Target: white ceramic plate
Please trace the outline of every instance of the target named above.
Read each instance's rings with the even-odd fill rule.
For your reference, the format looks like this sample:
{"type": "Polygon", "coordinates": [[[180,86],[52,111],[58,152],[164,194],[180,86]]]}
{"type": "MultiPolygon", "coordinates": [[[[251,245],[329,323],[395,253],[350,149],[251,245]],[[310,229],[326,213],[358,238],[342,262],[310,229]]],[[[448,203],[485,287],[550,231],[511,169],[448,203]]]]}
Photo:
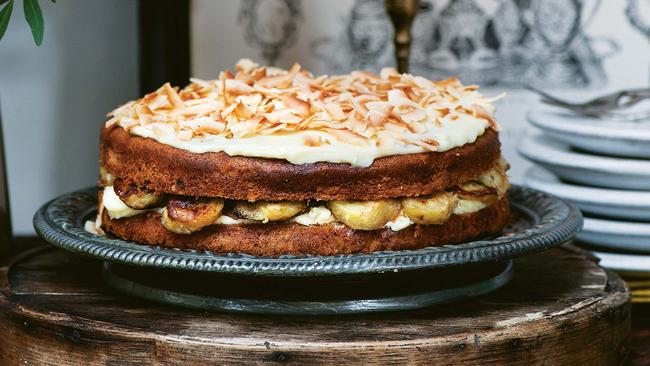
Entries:
{"type": "Polygon", "coordinates": [[[564,183],[551,173],[539,167],[532,167],[524,174],[524,184],[531,187],[565,199],[575,204],[583,211],[587,213],[631,220],[650,221],[650,191],[632,191],[587,187],[564,183]]]}
{"type": "Polygon", "coordinates": [[[527,118],[530,123],[551,136],[571,145],[585,150],[608,155],[650,158],[650,119],[642,121],[626,122],[611,121],[577,115],[562,109],[549,106],[541,106],[529,111],[527,118]]]}
{"type": "Polygon", "coordinates": [[[584,223],[583,230],[578,234],[577,239],[582,242],[606,248],[618,250],[627,250],[650,253],[650,223],[645,223],[622,221],[599,219],[584,217],[584,223]]]}
{"type": "Polygon", "coordinates": [[[643,190],[650,190],[650,160],[617,158],[592,155],[572,151],[568,144],[541,134],[535,134],[525,138],[518,148],[519,153],[528,159],[541,165],[554,173],[563,180],[580,183],[591,186],[643,190]]]}
{"type": "Polygon", "coordinates": [[[645,277],[650,276],[650,255],[637,255],[600,252],[591,252],[601,260],[599,264],[603,267],[623,273],[627,273],[633,276],[643,276],[645,277]]]}

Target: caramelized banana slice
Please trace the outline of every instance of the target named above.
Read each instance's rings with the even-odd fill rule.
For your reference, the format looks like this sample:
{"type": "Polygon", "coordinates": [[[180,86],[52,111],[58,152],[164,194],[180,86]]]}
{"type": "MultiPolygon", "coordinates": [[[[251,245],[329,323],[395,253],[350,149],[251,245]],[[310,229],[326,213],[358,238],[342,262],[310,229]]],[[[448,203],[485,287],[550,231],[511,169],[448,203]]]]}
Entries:
{"type": "Polygon", "coordinates": [[[170,199],[165,207],[162,211],[162,216],[161,223],[169,230],[175,233],[182,234],[190,234],[214,223],[220,217],[225,202],[219,198],[186,198],[184,199],[170,199]]]}
{"type": "Polygon", "coordinates": [[[498,170],[493,168],[478,177],[478,181],[484,185],[490,188],[496,189],[498,195],[501,196],[508,190],[510,186],[506,175],[498,170]]]}
{"type": "Polygon", "coordinates": [[[103,166],[99,166],[99,185],[102,187],[112,186],[114,182],[114,176],[107,171],[103,166]]]}
{"type": "Polygon", "coordinates": [[[483,202],[475,200],[459,199],[456,204],[453,210],[453,214],[460,215],[479,211],[487,206],[487,204],[483,202]]]}
{"type": "Polygon", "coordinates": [[[386,223],[396,218],[400,212],[401,208],[399,201],[387,199],[388,200],[366,201],[331,201],[327,203],[329,208],[335,217],[349,227],[356,230],[374,230],[383,228],[386,223]]]}
{"type": "Polygon", "coordinates": [[[294,201],[286,201],[274,202],[260,201],[258,202],[238,202],[233,206],[233,211],[238,217],[252,220],[261,221],[264,223],[271,221],[280,221],[287,220],[306,210],[307,206],[306,202],[294,201]]]}
{"type": "Polygon", "coordinates": [[[498,160],[497,159],[496,168],[499,170],[504,173],[508,170],[510,169],[510,165],[505,159],[503,156],[500,156],[498,160]]]}
{"type": "Polygon", "coordinates": [[[489,205],[498,201],[499,197],[496,189],[488,187],[478,182],[474,181],[468,182],[457,186],[455,190],[460,199],[465,200],[479,201],[489,205]]]}
{"type": "Polygon", "coordinates": [[[497,163],[496,166],[479,176],[477,180],[484,185],[488,187],[496,189],[498,195],[501,196],[510,188],[510,185],[506,173],[507,168],[508,170],[508,165],[502,157],[497,163]]]}
{"type": "Polygon", "coordinates": [[[407,198],[402,200],[403,212],[409,219],[418,224],[443,224],[451,215],[458,199],[453,193],[447,192],[443,192],[428,197],[416,198],[407,198]]]}
{"type": "Polygon", "coordinates": [[[134,209],[144,209],[158,206],[163,202],[164,194],[155,192],[139,186],[133,183],[128,183],[119,178],[114,180],[113,184],[115,192],[122,201],[128,206],[134,209]]]}

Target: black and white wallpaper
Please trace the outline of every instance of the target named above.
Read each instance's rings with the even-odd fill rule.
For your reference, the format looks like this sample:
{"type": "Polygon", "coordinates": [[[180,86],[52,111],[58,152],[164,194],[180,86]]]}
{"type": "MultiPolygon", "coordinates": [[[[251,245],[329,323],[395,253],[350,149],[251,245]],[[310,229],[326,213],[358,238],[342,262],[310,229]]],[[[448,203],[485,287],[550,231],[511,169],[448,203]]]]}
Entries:
{"type": "MultiPolygon", "coordinates": [[[[650,42],[650,0],[628,0],[627,6],[625,10],[625,13],[630,24],[650,42]]],[[[650,69],[650,60],[647,61],[650,69]]]]}
{"type": "Polygon", "coordinates": [[[242,0],[239,11],[238,22],[244,29],[245,41],[252,46],[259,49],[261,59],[268,65],[275,65],[282,51],[294,45],[299,35],[299,29],[302,22],[302,0],[242,0]]]}
{"type": "Polygon", "coordinates": [[[629,21],[634,28],[641,33],[650,40],[650,0],[629,0],[626,9],[626,15],[629,21]]]}
{"type": "Polygon", "coordinates": [[[381,67],[395,65],[393,50],[393,29],[385,9],[383,0],[355,0],[350,10],[339,23],[335,33],[317,38],[311,42],[311,50],[314,56],[323,62],[332,73],[340,73],[356,69],[368,69],[377,71],[381,67]]]}
{"type": "Polygon", "coordinates": [[[589,10],[581,0],[502,0],[488,7],[475,0],[457,0],[445,3],[432,2],[429,10],[421,14],[414,30],[417,43],[412,64],[414,72],[440,77],[451,74],[462,74],[466,80],[483,84],[493,84],[500,83],[516,85],[525,84],[578,87],[601,85],[607,80],[602,64],[603,60],[618,51],[617,43],[611,39],[594,39],[586,35],[583,29],[588,24],[595,8],[589,10]],[[597,52],[593,46],[596,41],[606,44],[605,51],[597,52]]]}
{"type": "MultiPolygon", "coordinates": [[[[605,32],[593,34],[588,31],[594,19],[603,9],[604,2],[613,0],[422,0],[422,8],[413,27],[414,39],[410,72],[435,78],[459,75],[466,82],[517,87],[530,84],[543,87],[594,88],[606,85],[609,77],[603,65],[622,50],[616,35],[605,32]]],[[[301,58],[310,58],[322,72],[335,73],[356,69],[378,70],[382,67],[394,65],[392,40],[393,30],[385,11],[383,0],[364,0],[328,1],[332,7],[324,14],[322,4],[307,0],[239,0],[238,5],[237,26],[247,47],[256,50],[254,57],[274,66],[300,42],[309,54],[301,53],[301,58]],[[310,11],[315,7],[320,7],[316,14],[310,11]],[[320,25],[315,28],[314,15],[320,25]]],[[[626,23],[617,26],[630,28],[643,35],[650,45],[650,0],[626,0],[623,10],[626,23]]]]}

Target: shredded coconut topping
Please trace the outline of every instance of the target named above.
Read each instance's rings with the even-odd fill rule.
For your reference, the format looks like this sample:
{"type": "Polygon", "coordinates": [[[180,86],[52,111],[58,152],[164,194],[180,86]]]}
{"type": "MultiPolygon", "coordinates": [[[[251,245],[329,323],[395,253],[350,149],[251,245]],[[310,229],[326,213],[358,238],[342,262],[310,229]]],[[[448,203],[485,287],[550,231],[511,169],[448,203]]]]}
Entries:
{"type": "MultiPolygon", "coordinates": [[[[363,71],[355,71],[346,75],[316,77],[297,64],[286,70],[261,66],[248,59],[242,59],[236,65],[236,74],[229,70],[221,72],[217,80],[191,79],[191,83],[180,91],[168,83],[140,99],[126,103],[110,113],[106,126],[117,124],[128,131],[137,126],[149,126],[157,136],[174,131],[178,140],[187,141],[200,136],[219,135],[229,139],[240,139],[253,136],[279,135],[302,131],[326,132],[334,138],[348,144],[380,146],[385,138],[390,138],[436,152],[439,143],[425,133],[432,125],[440,127],[444,123],[463,123],[463,115],[487,121],[492,128],[498,130],[498,126],[493,118],[494,107],[491,103],[501,97],[487,98],[478,93],[478,86],[472,85],[464,86],[455,78],[434,82],[418,76],[402,74],[391,68],[383,68],[379,75],[363,71]]],[[[307,146],[317,146],[327,143],[327,139],[307,137],[302,142],[307,146]]]]}

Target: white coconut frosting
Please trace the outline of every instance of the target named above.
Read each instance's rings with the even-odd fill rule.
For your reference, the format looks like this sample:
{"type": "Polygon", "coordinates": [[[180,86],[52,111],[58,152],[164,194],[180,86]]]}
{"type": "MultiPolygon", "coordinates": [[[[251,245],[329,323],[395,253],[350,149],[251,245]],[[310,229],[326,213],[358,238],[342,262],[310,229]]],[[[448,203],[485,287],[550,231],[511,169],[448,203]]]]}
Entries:
{"type": "Polygon", "coordinates": [[[118,125],[134,134],[195,153],[222,152],[231,155],[283,159],[295,164],[322,162],[347,163],[365,168],[379,157],[435,151],[444,151],[473,142],[489,128],[498,128],[493,118],[495,98],[489,99],[479,94],[475,85],[464,86],[456,78],[435,82],[408,74],[399,74],[393,69],[383,69],[380,75],[356,71],[346,75],[315,77],[296,64],[289,70],[272,69],[260,66],[249,60],[242,60],[236,65],[237,72],[223,71],[217,80],[195,80],[181,91],[168,84],[138,100],[130,102],[111,112],[107,126],[118,125]]]}

